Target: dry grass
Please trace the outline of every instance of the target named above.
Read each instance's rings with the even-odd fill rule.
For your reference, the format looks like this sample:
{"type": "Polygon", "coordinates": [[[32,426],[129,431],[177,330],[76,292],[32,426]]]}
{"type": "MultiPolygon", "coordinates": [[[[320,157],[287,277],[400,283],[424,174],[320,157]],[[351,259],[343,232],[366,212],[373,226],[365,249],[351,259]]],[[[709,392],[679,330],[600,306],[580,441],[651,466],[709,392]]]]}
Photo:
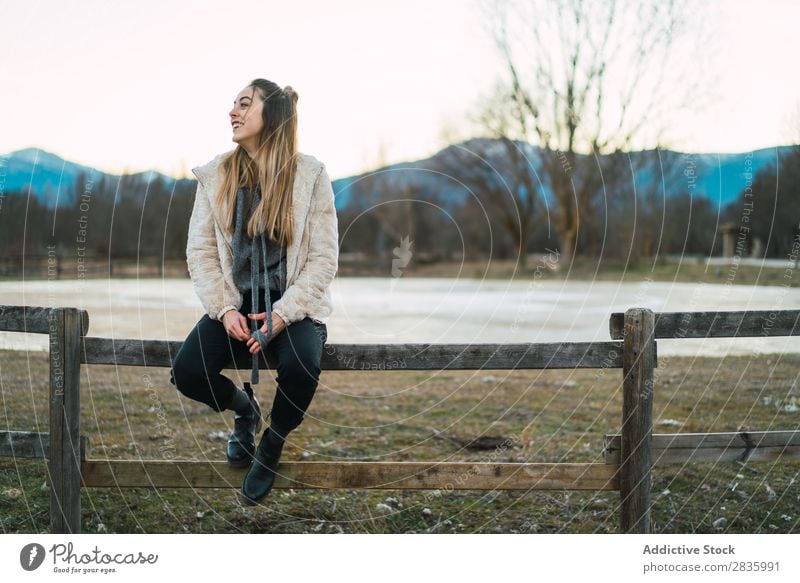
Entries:
{"type": "MultiPolygon", "coordinates": [[[[638,283],[646,279],[667,282],[722,284],[799,286],[798,278],[784,279],[784,268],[763,267],[739,264],[733,269],[726,266],[707,266],[687,257],[681,265],[660,259],[654,263],[652,259],[638,262],[607,260],[598,265],[598,260],[591,258],[578,258],[571,264],[564,264],[558,272],[547,269],[551,262],[544,258],[531,255],[525,267],[521,267],[519,261],[498,259],[474,260],[462,262],[440,262],[424,264],[413,261],[403,268],[403,277],[440,277],[490,279],[518,279],[523,281],[534,278],[540,281],[605,281],[638,283]]],[[[388,269],[384,263],[370,268],[362,263],[352,264],[341,262],[337,276],[360,276],[389,277],[388,269]]]]}

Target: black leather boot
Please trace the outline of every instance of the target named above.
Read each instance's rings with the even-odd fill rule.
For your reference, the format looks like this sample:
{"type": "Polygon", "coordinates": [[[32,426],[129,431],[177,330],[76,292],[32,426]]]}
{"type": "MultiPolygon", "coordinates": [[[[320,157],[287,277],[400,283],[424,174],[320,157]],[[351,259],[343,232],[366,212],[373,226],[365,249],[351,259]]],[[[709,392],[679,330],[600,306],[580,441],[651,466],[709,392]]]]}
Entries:
{"type": "Polygon", "coordinates": [[[250,383],[244,382],[244,390],[250,398],[250,413],[243,415],[236,413],[234,419],[234,428],[228,440],[227,447],[227,461],[232,467],[241,468],[248,467],[252,460],[255,448],[255,436],[260,430],[262,426],[262,419],[260,407],[255,397],[250,383]]]}
{"type": "Polygon", "coordinates": [[[243,503],[250,505],[254,505],[261,501],[271,491],[275,478],[275,474],[281,455],[285,437],[276,432],[273,427],[269,427],[264,433],[260,441],[252,464],[243,481],[241,492],[243,503]]]}

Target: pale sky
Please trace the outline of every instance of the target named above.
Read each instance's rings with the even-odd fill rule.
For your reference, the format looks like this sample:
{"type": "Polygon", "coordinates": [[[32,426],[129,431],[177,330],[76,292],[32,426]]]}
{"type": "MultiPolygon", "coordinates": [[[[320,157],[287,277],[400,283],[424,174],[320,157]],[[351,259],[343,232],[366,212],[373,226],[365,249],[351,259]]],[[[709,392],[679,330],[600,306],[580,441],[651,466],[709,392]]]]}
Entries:
{"type": "MultiPolygon", "coordinates": [[[[233,147],[228,116],[234,97],[252,78],[263,77],[295,88],[299,94],[300,149],[325,162],[334,178],[369,170],[380,164],[427,157],[445,146],[441,137],[444,126],[458,125],[496,78],[504,73],[498,54],[487,34],[474,0],[306,1],[98,1],[29,0],[3,4],[0,20],[0,80],[0,154],[35,145],[71,160],[110,172],[156,170],[177,176],[233,147]]],[[[800,141],[800,76],[793,64],[800,50],[796,28],[800,20],[800,2],[774,0],[757,3],[740,0],[719,0],[712,3],[713,73],[716,96],[713,106],[698,114],[680,116],[675,123],[676,146],[692,152],[738,152],[800,141]]]]}

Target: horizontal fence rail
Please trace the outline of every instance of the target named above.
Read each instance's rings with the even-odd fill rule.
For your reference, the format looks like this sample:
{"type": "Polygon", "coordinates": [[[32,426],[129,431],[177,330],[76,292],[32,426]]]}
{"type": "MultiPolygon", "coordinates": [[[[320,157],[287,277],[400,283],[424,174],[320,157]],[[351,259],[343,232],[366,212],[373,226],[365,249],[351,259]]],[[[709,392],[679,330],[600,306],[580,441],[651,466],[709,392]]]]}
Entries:
{"type": "MultiPolygon", "coordinates": [[[[622,368],[623,342],[577,342],[571,343],[462,344],[391,344],[381,345],[359,344],[325,344],[320,365],[323,370],[424,370],[529,369],[622,368]]],[[[139,366],[169,367],[183,341],[113,339],[86,337],[80,361],[87,364],[109,364],[139,366]]],[[[247,369],[253,365],[250,357],[246,355],[235,363],[236,368],[247,369]]],[[[272,352],[266,353],[267,363],[273,370],[278,364],[272,352]]],[[[259,368],[266,368],[263,357],[259,368]]]]}
{"type": "MultiPolygon", "coordinates": [[[[282,462],[274,487],[280,489],[427,489],[462,490],[618,490],[617,464],[601,463],[547,463],[423,462],[339,462],[282,462]]],[[[81,436],[81,474],[83,487],[158,487],[181,488],[227,488],[241,481],[247,470],[233,468],[223,461],[192,461],[91,459],[88,436],[81,436]]],[[[0,457],[47,458],[50,434],[36,432],[2,431],[0,435],[0,457]]]]}
{"type": "MultiPolygon", "coordinates": [[[[49,433],[16,431],[0,431],[0,457],[31,458],[47,458],[49,454],[49,446],[50,438],[49,433]]],[[[86,436],[80,436],[80,459],[85,460],[87,455],[88,439],[86,436]]]]}
{"type": "MultiPolygon", "coordinates": [[[[733,337],[754,337],[761,336],[772,337],[800,335],[800,310],[767,310],[761,311],[681,312],[665,312],[655,313],[655,338],[710,338],[733,337]]],[[[612,313],[610,317],[610,335],[612,339],[623,339],[624,313],[612,313]]]]}
{"type": "MultiPolygon", "coordinates": [[[[800,459],[800,430],[794,431],[768,431],[704,433],[652,434],[652,455],[655,465],[695,462],[725,462],[774,461],[778,459],[800,459]]],[[[621,456],[621,436],[617,434],[604,436],[604,459],[606,463],[613,464],[619,463],[621,456]]]]}
{"type": "MultiPolygon", "coordinates": [[[[0,305],[0,331],[50,334],[53,323],[49,320],[58,308],[54,308],[30,306],[20,306],[0,305]]],[[[80,315],[82,329],[80,334],[84,335],[88,333],[89,323],[89,316],[86,310],[76,310],[80,315]]]]}
{"type": "MultiPolygon", "coordinates": [[[[480,490],[618,490],[617,465],[601,463],[480,463],[455,462],[281,462],[273,488],[288,489],[400,489],[480,490]]],[[[82,474],[85,487],[115,487],[226,488],[239,486],[247,469],[233,469],[225,462],[97,460],[88,460],[82,463],[82,474]]]]}

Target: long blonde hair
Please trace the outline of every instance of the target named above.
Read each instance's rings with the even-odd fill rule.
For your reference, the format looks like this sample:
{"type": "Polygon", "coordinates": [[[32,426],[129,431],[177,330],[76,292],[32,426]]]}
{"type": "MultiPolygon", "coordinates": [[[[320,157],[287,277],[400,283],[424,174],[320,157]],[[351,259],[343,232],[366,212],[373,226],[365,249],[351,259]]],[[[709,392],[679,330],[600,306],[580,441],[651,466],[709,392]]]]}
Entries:
{"type": "Polygon", "coordinates": [[[298,157],[297,120],[296,107],[298,95],[290,85],[282,88],[270,81],[258,78],[249,83],[263,100],[262,118],[264,126],[259,136],[257,150],[253,160],[240,145],[221,161],[222,181],[215,203],[225,226],[233,233],[237,191],[239,187],[248,188],[252,198],[255,184],[260,186],[261,200],[247,223],[247,235],[254,239],[256,234],[266,233],[270,239],[281,245],[289,245],[293,237],[292,195],[298,157]]]}

